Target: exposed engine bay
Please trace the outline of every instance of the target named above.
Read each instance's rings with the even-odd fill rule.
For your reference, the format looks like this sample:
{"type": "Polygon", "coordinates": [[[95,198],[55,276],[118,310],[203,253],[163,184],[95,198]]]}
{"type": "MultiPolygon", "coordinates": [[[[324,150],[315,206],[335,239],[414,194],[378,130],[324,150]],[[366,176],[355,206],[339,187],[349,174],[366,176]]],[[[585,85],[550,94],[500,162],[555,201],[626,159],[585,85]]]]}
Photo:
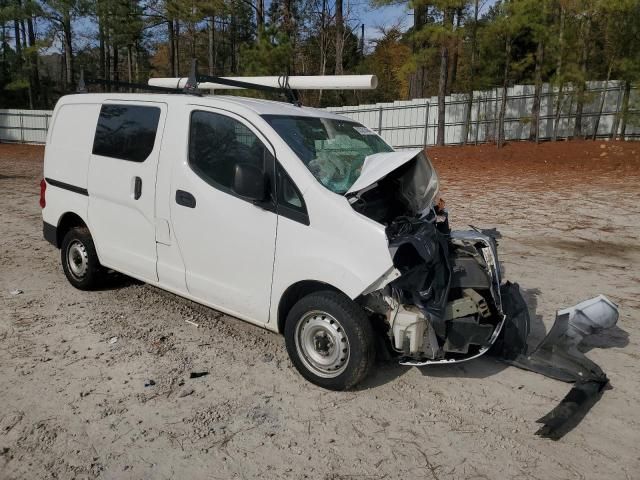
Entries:
{"type": "Polygon", "coordinates": [[[536,433],[556,440],[564,434],[564,427],[577,417],[580,409],[589,407],[608,382],[606,374],[575,348],[584,336],[615,325],[618,317],[617,307],[605,297],[601,296],[560,312],[547,337],[530,354],[527,342],[530,326],[528,309],[517,284],[502,281],[497,249],[500,235],[496,230],[479,230],[451,231],[447,212],[441,199],[437,199],[439,185],[436,172],[423,151],[372,182],[373,177],[363,180],[346,195],[356,211],[384,225],[395,271],[360,297],[360,303],[382,327],[392,352],[404,365],[421,366],[437,363],[452,363],[470,360],[488,352],[513,365],[576,384],[559,406],[539,421],[545,425],[536,433]]]}

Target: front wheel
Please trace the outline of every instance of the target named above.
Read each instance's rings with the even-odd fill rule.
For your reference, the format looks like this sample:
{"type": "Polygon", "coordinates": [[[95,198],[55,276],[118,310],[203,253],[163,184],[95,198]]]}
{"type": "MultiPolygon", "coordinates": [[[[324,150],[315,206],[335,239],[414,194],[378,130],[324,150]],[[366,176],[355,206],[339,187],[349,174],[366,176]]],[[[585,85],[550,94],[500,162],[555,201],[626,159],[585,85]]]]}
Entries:
{"type": "Polygon", "coordinates": [[[339,293],[331,291],[321,291],[306,296],[299,300],[288,313],[285,328],[285,342],[290,357],[294,365],[303,377],[321,387],[333,390],[344,390],[354,387],[367,376],[375,360],[375,345],[373,333],[369,320],[363,310],[349,298],[339,293]]]}

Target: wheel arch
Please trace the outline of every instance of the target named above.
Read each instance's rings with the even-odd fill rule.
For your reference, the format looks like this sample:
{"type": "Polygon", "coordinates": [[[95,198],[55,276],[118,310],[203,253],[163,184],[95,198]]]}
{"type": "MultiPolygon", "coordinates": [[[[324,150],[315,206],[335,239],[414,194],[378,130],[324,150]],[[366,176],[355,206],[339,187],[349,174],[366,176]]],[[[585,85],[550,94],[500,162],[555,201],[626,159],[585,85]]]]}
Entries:
{"type": "Polygon", "coordinates": [[[295,283],[287,288],[280,298],[277,313],[277,328],[279,333],[283,334],[287,315],[296,302],[302,298],[312,293],[320,291],[333,291],[348,296],[339,289],[327,283],[315,280],[304,280],[295,283]]]}
{"type": "Polygon", "coordinates": [[[64,237],[72,228],[79,227],[83,227],[88,228],[86,222],[76,213],[71,211],[65,213],[61,216],[56,229],[56,247],[61,248],[64,237]]]}

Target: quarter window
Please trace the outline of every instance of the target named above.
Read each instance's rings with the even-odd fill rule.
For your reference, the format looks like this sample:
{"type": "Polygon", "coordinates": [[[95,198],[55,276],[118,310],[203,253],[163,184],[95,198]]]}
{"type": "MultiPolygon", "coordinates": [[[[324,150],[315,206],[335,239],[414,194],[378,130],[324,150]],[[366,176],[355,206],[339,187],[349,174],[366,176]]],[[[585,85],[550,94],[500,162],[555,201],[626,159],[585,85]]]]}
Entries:
{"type": "Polygon", "coordinates": [[[278,204],[303,212],[306,211],[303,200],[300,194],[292,181],[284,171],[279,166],[277,175],[278,177],[278,204]]]}
{"type": "Polygon", "coordinates": [[[229,117],[211,112],[194,111],[191,116],[189,148],[189,163],[192,169],[204,180],[213,186],[231,193],[234,180],[235,165],[239,163],[250,164],[266,172],[270,170],[267,162],[273,162],[273,157],[263,144],[251,130],[241,123],[229,117]]]}
{"type": "Polygon", "coordinates": [[[94,139],[93,154],[136,162],[144,162],[153,150],[160,116],[160,109],[156,107],[132,105],[105,104],[101,108],[94,139]]]}
{"type": "Polygon", "coordinates": [[[277,213],[282,216],[304,224],[309,225],[309,218],[304,200],[297,187],[281,166],[277,164],[277,198],[278,202],[277,209],[277,213]]]}

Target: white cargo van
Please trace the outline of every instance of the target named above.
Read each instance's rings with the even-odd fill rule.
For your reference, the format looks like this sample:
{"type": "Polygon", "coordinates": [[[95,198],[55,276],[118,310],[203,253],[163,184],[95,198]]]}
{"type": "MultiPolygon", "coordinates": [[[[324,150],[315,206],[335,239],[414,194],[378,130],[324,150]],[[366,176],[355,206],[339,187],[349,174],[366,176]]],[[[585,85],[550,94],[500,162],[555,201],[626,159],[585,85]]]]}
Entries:
{"type": "Polygon", "coordinates": [[[494,237],[479,231],[450,232],[445,210],[437,202],[438,176],[422,150],[396,152],[373,131],[349,119],[328,112],[276,102],[237,97],[115,93],[68,95],[56,104],[47,140],[41,198],[45,238],[61,250],[62,267],[70,283],[81,290],[97,287],[108,269],[117,271],[263,327],[283,333],[292,362],[305,378],[328,389],[352,388],[370,372],[376,352],[385,347],[405,363],[415,365],[463,361],[484,354],[498,337],[505,319],[501,297],[501,281],[494,237]]]}

